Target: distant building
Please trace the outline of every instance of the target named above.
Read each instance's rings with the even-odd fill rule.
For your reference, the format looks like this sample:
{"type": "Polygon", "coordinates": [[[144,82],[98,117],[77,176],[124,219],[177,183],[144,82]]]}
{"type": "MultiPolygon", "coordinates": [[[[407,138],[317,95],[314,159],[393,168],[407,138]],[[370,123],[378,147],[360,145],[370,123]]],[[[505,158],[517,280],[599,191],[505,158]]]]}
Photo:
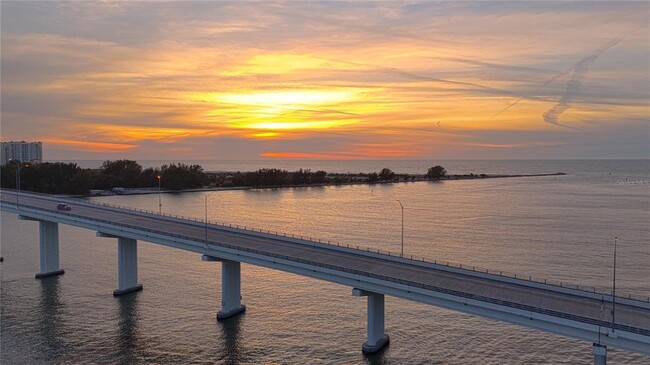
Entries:
{"type": "Polygon", "coordinates": [[[0,152],[1,164],[6,164],[11,160],[23,162],[43,163],[42,146],[42,142],[27,142],[23,141],[19,142],[11,141],[9,142],[1,142],[0,152]]]}

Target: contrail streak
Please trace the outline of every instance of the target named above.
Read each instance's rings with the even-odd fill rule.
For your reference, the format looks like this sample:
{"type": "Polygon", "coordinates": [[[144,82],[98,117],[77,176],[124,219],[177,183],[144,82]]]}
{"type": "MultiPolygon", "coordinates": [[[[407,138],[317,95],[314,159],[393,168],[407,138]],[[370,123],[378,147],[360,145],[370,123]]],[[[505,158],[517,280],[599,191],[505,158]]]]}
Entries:
{"type": "Polygon", "coordinates": [[[581,86],[582,80],[585,74],[598,57],[598,55],[596,54],[581,60],[574,67],[572,78],[567,83],[565,91],[563,95],[553,107],[543,113],[543,119],[547,123],[562,127],[570,128],[569,126],[559,123],[558,119],[560,115],[570,107],[574,96],[577,94],[581,86]]]}
{"type": "Polygon", "coordinates": [[[493,118],[497,116],[506,111],[517,104],[521,101],[529,98],[559,78],[560,78],[571,72],[574,66],[562,72],[557,74],[548,80],[531,92],[520,98],[495,114],[491,117],[493,118]]]}
{"type": "Polygon", "coordinates": [[[617,37],[591,55],[577,62],[573,67],[573,73],[571,78],[568,82],[564,93],[555,105],[544,113],[543,116],[544,121],[550,124],[563,127],[569,127],[559,123],[558,119],[560,115],[570,107],[574,97],[579,91],[585,74],[598,58],[603,53],[617,44],[623,37],[617,37]]]}
{"type": "Polygon", "coordinates": [[[548,123],[564,127],[568,127],[557,122],[559,115],[569,108],[575,94],[579,91],[584,75],[589,69],[601,54],[613,47],[622,40],[625,36],[618,36],[610,41],[602,47],[597,50],[592,54],[580,60],[566,70],[557,74],[542,84],[530,93],[525,96],[520,98],[495,114],[491,117],[493,118],[506,111],[521,101],[528,98],[558,79],[572,72],[573,72],[571,79],[568,82],[564,93],[556,105],[543,114],[544,121],[548,123]]]}

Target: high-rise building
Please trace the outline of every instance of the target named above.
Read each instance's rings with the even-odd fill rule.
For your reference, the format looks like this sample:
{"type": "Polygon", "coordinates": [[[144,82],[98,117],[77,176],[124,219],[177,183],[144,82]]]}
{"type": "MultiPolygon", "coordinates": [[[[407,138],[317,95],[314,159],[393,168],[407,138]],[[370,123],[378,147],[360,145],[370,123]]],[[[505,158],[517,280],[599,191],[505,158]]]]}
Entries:
{"type": "Polygon", "coordinates": [[[6,164],[11,160],[23,162],[27,162],[42,163],[43,159],[42,152],[42,142],[27,142],[23,141],[19,142],[12,141],[8,142],[1,142],[0,152],[1,158],[1,164],[6,164]]]}

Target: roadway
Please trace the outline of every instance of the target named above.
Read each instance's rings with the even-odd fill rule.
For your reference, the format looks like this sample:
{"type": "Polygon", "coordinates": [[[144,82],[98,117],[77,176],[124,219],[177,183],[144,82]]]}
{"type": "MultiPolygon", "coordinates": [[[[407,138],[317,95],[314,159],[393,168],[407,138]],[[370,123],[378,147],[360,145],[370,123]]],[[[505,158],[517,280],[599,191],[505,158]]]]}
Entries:
{"type": "MultiPolygon", "coordinates": [[[[310,262],[316,265],[409,285],[467,298],[568,319],[575,321],[607,327],[611,326],[611,301],[557,290],[553,286],[527,285],[525,281],[514,282],[489,275],[482,277],[471,272],[463,273],[457,270],[453,272],[424,265],[418,261],[397,258],[386,255],[369,255],[365,252],[309,243],[280,236],[254,234],[210,223],[208,231],[208,245],[225,246],[229,248],[281,257],[301,262],[310,262]]],[[[137,227],[163,234],[181,236],[203,242],[206,236],[205,226],[200,222],[143,212],[114,208],[72,199],[58,199],[48,196],[20,193],[20,205],[27,217],[30,208],[68,216],[75,216],[137,227]],[[57,211],[56,202],[64,202],[73,208],[68,212],[57,211]]],[[[634,305],[634,301],[621,299],[616,302],[616,328],[645,336],[650,336],[650,305],[634,305]]],[[[2,190],[1,204],[15,206],[16,202],[15,192],[2,190]]]]}

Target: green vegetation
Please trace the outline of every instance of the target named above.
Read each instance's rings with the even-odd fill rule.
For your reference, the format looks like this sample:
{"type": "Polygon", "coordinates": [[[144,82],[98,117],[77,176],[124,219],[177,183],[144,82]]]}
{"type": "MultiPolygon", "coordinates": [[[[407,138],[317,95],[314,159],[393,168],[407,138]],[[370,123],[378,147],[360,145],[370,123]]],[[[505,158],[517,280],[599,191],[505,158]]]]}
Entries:
{"type": "Polygon", "coordinates": [[[118,160],[116,161],[105,161],[99,169],[83,169],[73,163],[55,163],[23,164],[13,161],[0,167],[0,186],[8,188],[16,188],[17,172],[20,167],[21,190],[26,190],[54,194],[71,194],[82,195],[89,194],[91,190],[105,190],[117,187],[128,188],[138,188],[157,187],[159,175],[162,189],[178,190],[202,187],[206,182],[206,177],[201,166],[197,165],[174,164],[164,165],[159,169],[149,168],[144,169],[136,161],[128,160],[118,160]]]}
{"type": "Polygon", "coordinates": [[[424,176],[429,180],[439,180],[445,177],[447,172],[445,168],[439,165],[429,168],[427,174],[424,176]]]}
{"type": "Polygon", "coordinates": [[[173,190],[178,190],[195,188],[199,188],[204,186],[206,182],[206,177],[201,166],[199,165],[186,165],[181,163],[177,164],[162,165],[160,172],[162,188],[173,190]]]}
{"type": "Polygon", "coordinates": [[[200,165],[190,165],[173,163],[164,165],[159,168],[144,168],[134,160],[104,161],[99,169],[84,169],[73,163],[55,163],[23,164],[13,161],[0,167],[0,186],[7,188],[16,188],[17,171],[20,167],[21,189],[44,193],[86,195],[92,190],[109,190],[115,188],[157,188],[159,183],[164,190],[179,190],[199,188],[206,186],[217,187],[275,187],[362,183],[402,182],[426,179],[431,180],[439,180],[446,177],[446,170],[441,166],[435,166],[429,169],[426,175],[397,174],[386,167],[378,173],[360,174],[329,174],[323,170],[313,172],[309,169],[301,169],[292,172],[279,169],[261,169],[251,172],[205,172],[200,165]]]}
{"type": "Polygon", "coordinates": [[[253,172],[237,172],[231,178],[230,182],[225,182],[224,186],[264,187],[270,187],[296,185],[309,185],[324,184],[330,182],[327,178],[327,173],[323,171],[312,172],[308,169],[304,170],[300,169],[294,172],[290,172],[285,170],[275,169],[261,169],[253,172]]]}
{"type": "Polygon", "coordinates": [[[397,179],[397,175],[392,171],[389,169],[385,169],[384,167],[379,173],[379,181],[393,181],[397,179]]]}
{"type": "Polygon", "coordinates": [[[83,169],[72,163],[53,163],[31,164],[21,164],[14,161],[0,167],[0,186],[10,188],[16,188],[17,172],[20,166],[20,179],[21,189],[44,193],[57,194],[84,194],[88,192],[93,176],[92,172],[87,169],[83,169]]]}
{"type": "Polygon", "coordinates": [[[152,186],[150,185],[145,185],[141,178],[142,172],[142,166],[135,161],[129,160],[119,160],[115,161],[105,161],[100,168],[98,173],[96,175],[92,185],[92,189],[110,189],[114,187],[135,187],[152,186]]]}

